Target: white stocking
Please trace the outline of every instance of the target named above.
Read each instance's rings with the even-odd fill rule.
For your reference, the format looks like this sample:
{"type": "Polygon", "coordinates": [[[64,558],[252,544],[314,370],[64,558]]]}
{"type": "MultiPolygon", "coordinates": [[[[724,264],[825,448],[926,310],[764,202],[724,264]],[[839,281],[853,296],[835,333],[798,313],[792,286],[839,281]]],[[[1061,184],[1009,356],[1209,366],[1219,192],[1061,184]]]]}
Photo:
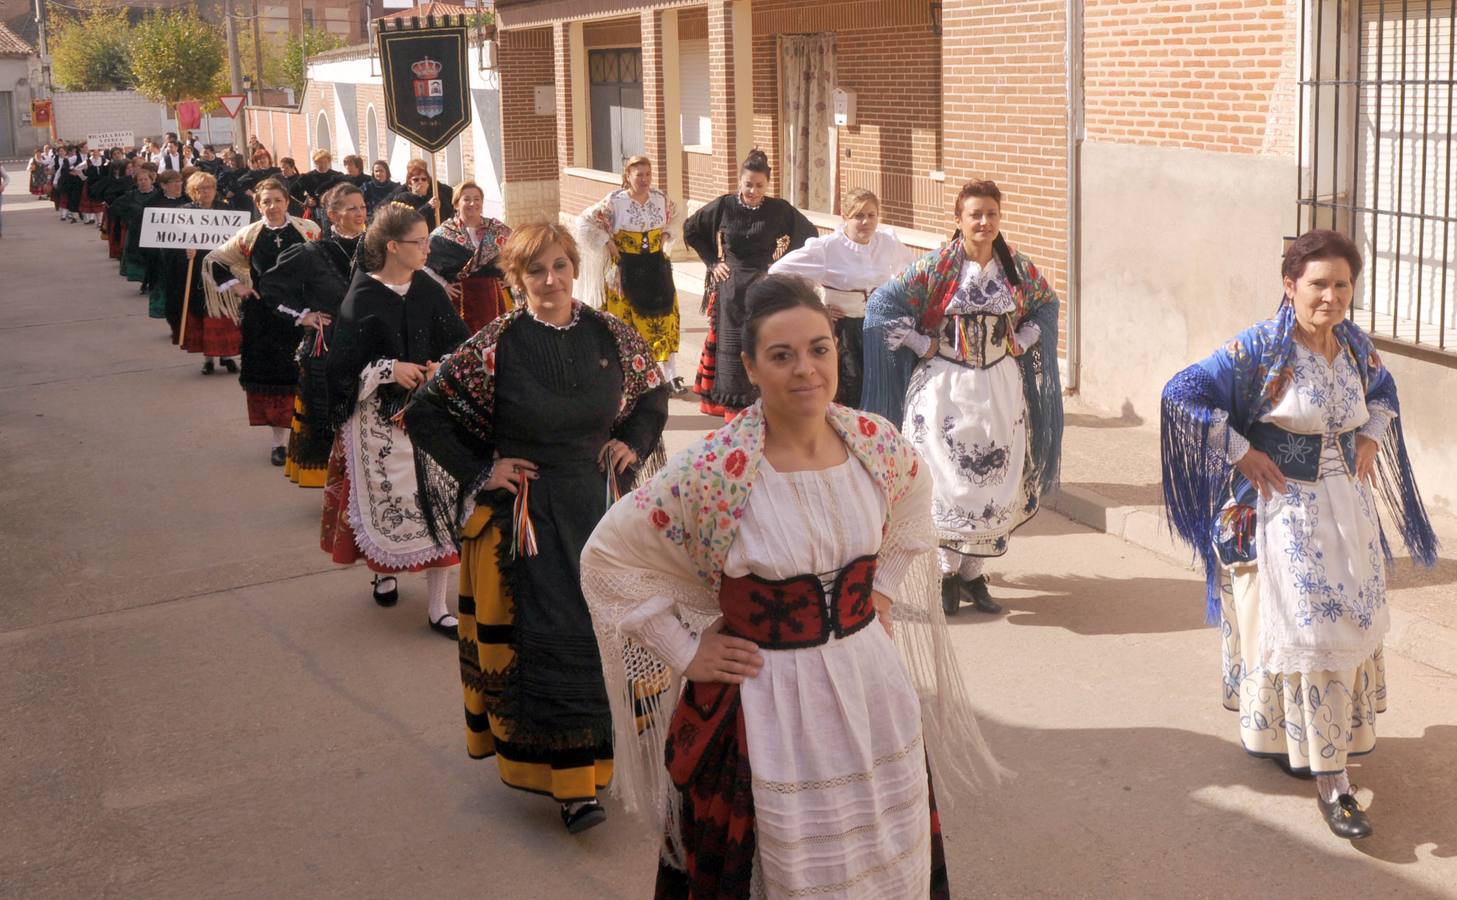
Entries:
{"type": "Polygon", "coordinates": [[[668,359],[660,364],[665,379],[670,385],[677,376],[676,367],[676,363],[677,353],[669,354],[668,359]]]}
{"type": "Polygon", "coordinates": [[[274,426],[270,426],[272,435],[273,447],[286,447],[287,445],[290,432],[289,428],[274,426]]]}
{"type": "Polygon", "coordinates": [[[447,616],[450,620],[442,623],[446,625],[457,624],[454,616],[449,614],[447,603],[447,593],[449,568],[430,568],[425,571],[429,605],[428,614],[430,621],[434,622],[440,620],[442,616],[447,616]]]}
{"type": "Polygon", "coordinates": [[[966,556],[961,559],[959,574],[962,579],[969,582],[974,580],[982,575],[985,567],[985,561],[982,557],[966,556]]]}
{"type": "Polygon", "coordinates": [[[1343,770],[1335,774],[1318,774],[1316,778],[1318,794],[1328,802],[1334,802],[1340,794],[1346,794],[1351,792],[1351,787],[1347,772],[1343,770]]]}

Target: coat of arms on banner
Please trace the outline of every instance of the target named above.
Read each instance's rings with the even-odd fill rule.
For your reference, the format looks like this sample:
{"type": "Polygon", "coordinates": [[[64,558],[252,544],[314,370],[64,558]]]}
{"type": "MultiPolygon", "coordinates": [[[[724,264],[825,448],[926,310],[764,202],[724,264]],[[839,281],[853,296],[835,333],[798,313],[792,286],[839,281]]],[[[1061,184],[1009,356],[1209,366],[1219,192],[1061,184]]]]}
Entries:
{"type": "Polygon", "coordinates": [[[439,77],[443,69],[442,63],[432,60],[428,56],[413,64],[411,68],[416,77],[413,83],[417,113],[426,118],[436,118],[444,112],[444,97],[443,82],[439,77]]]}

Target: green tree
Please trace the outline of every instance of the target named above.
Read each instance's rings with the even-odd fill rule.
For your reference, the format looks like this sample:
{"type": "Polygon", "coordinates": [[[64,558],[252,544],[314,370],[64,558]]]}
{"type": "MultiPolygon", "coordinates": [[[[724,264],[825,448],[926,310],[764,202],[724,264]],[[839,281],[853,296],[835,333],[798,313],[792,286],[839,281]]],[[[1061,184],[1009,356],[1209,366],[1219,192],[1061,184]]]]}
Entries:
{"type": "Polygon", "coordinates": [[[62,88],[72,91],[123,90],[133,85],[128,50],[130,26],[125,7],[104,7],[99,0],[91,0],[79,14],[57,13],[52,20],[53,30],[49,40],[53,79],[62,88]]]}
{"type": "Polygon", "coordinates": [[[194,9],[151,12],[133,31],[129,44],[132,74],[137,90],[149,99],[173,104],[184,99],[211,99],[215,92],[225,59],[225,46],[221,29],[200,19],[194,9]]]}
{"type": "Polygon", "coordinates": [[[307,27],[299,34],[290,34],[285,43],[283,56],[284,84],[293,88],[296,96],[301,97],[307,81],[307,61],[311,56],[344,46],[346,41],[341,37],[322,29],[307,27]]]}

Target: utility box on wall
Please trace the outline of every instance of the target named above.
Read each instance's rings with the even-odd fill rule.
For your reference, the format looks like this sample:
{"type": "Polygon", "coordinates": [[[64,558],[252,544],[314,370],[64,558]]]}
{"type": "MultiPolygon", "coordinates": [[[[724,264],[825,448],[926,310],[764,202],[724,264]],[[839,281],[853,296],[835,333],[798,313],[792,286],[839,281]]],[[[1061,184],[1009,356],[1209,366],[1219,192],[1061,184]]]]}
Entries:
{"type": "Polygon", "coordinates": [[[836,127],[856,126],[856,93],[836,87],[832,93],[833,122],[836,127]]]}
{"type": "Polygon", "coordinates": [[[555,114],[556,93],[554,84],[536,86],[534,92],[534,114],[540,116],[547,116],[555,114]]]}

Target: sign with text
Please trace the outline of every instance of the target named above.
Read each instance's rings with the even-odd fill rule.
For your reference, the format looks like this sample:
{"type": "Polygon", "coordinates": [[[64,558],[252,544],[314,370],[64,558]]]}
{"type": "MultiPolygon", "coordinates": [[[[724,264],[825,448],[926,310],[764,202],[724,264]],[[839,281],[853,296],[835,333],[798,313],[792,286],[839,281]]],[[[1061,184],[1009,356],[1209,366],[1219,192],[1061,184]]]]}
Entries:
{"type": "Polygon", "coordinates": [[[441,151],[458,134],[472,123],[472,110],[469,96],[468,39],[466,16],[448,15],[426,17],[409,21],[384,19],[379,22],[378,40],[389,129],[429,152],[441,151]]]}
{"type": "Polygon", "coordinates": [[[134,132],[129,130],[116,130],[97,133],[88,133],[87,138],[88,149],[98,149],[108,151],[115,147],[120,147],[126,150],[133,150],[137,146],[134,132]]]}
{"type": "Polygon", "coordinates": [[[213,250],[228,240],[250,221],[250,212],[218,209],[150,208],[144,211],[140,242],[142,248],[213,250]]]}

